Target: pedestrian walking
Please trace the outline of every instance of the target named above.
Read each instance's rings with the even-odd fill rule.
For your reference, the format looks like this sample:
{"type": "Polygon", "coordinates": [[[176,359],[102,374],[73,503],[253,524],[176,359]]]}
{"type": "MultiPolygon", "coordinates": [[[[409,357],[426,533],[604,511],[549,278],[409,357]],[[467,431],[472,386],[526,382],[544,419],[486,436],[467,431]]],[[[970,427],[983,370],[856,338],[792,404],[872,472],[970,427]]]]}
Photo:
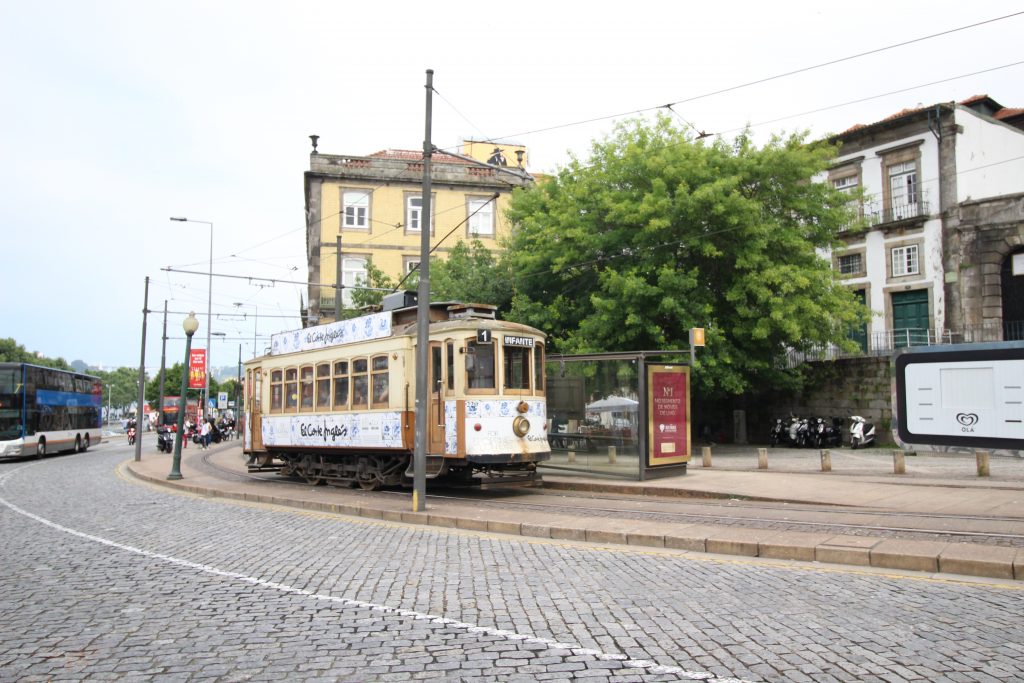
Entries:
{"type": "Polygon", "coordinates": [[[200,432],[200,436],[202,447],[205,450],[209,448],[210,441],[210,437],[211,423],[209,420],[204,420],[200,432]]]}

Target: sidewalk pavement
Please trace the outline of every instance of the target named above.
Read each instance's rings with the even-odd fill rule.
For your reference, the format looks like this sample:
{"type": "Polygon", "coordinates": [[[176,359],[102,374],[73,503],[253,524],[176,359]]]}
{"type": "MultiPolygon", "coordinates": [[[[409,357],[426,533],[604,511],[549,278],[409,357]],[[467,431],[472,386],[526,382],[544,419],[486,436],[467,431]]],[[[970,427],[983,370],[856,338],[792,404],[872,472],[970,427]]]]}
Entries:
{"type": "MultiPolygon", "coordinates": [[[[287,486],[240,476],[236,482],[208,474],[190,464],[192,453],[183,455],[181,481],[167,481],[172,456],[147,453],[141,462],[127,461],[127,470],[140,479],[198,494],[392,521],[552,539],[667,548],[698,552],[1017,580],[1024,580],[1024,548],[968,543],[753,528],[697,523],[664,522],[587,515],[585,509],[576,514],[517,509],[511,518],[508,510],[442,498],[428,499],[426,512],[410,511],[410,497],[364,493],[335,487],[287,486]]],[[[768,470],[758,469],[756,446],[714,448],[711,467],[703,467],[700,454],[692,460],[687,474],[646,481],[623,481],[543,468],[545,489],[681,498],[709,497],[810,504],[863,511],[1000,517],[1004,533],[1024,534],[1024,460],[1015,458],[992,460],[990,477],[978,477],[971,454],[907,456],[906,475],[893,474],[890,451],[832,451],[833,471],[821,473],[818,452],[774,448],[769,454],[768,470]]],[[[213,446],[212,460],[218,465],[246,475],[247,469],[238,444],[213,446]]],[[[940,523],[949,532],[974,530],[969,519],[943,518],[940,523]]]]}

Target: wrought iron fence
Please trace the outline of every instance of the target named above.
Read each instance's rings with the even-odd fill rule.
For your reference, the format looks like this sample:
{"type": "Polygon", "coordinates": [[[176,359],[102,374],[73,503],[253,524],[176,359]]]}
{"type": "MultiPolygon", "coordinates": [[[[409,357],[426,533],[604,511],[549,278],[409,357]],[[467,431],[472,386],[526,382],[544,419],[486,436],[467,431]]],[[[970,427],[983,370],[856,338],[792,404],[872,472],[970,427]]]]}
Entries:
{"type": "Polygon", "coordinates": [[[805,350],[789,349],[786,354],[785,367],[791,368],[809,361],[832,360],[841,358],[889,355],[901,348],[945,344],[984,343],[1024,340],[1024,321],[1011,321],[1007,322],[995,322],[965,327],[958,330],[917,328],[907,328],[875,333],[856,340],[861,343],[861,348],[855,351],[847,351],[835,345],[821,345],[805,350]]]}

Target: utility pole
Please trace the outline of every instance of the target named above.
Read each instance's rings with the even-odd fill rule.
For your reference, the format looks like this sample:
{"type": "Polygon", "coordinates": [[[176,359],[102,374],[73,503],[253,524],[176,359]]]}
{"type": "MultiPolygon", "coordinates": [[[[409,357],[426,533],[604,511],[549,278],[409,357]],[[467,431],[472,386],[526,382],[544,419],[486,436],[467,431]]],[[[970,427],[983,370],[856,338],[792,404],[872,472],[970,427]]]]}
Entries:
{"type": "Polygon", "coordinates": [[[429,315],[430,295],[429,272],[431,197],[431,158],[433,148],[431,138],[432,114],[432,88],[433,70],[427,69],[424,153],[424,167],[422,185],[422,199],[421,241],[417,311],[417,338],[416,363],[414,479],[413,512],[425,511],[426,463],[426,454],[428,446],[428,426],[430,407],[429,403],[430,391],[428,386],[429,340],[429,315]]]}
{"type": "Polygon", "coordinates": [[[158,425],[162,426],[164,421],[163,410],[163,398],[165,391],[165,377],[166,355],[167,327],[167,300],[165,299],[164,303],[163,326],[161,364],[158,403],[158,425]]]}
{"type": "Polygon", "coordinates": [[[136,414],[136,436],[134,460],[137,462],[141,460],[141,448],[144,423],[145,367],[146,335],[147,327],[149,277],[147,276],[145,280],[142,335],[141,353],[138,384],[139,384],[137,409],[136,414]]]}
{"type": "Polygon", "coordinates": [[[339,226],[339,233],[336,244],[336,280],[335,303],[335,322],[339,321],[341,317],[343,290],[342,273],[342,238],[340,232],[341,228],[339,226]]]}

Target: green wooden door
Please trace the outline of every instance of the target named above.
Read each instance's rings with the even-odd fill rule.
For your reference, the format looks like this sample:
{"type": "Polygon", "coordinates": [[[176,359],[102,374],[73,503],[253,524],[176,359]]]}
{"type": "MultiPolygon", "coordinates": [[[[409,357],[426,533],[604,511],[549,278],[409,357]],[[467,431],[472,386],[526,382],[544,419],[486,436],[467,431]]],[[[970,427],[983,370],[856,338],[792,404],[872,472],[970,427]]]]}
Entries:
{"type": "Polygon", "coordinates": [[[892,293],[894,347],[898,348],[916,345],[923,345],[929,343],[929,298],[927,290],[913,290],[915,291],[898,292],[892,293]]]}

